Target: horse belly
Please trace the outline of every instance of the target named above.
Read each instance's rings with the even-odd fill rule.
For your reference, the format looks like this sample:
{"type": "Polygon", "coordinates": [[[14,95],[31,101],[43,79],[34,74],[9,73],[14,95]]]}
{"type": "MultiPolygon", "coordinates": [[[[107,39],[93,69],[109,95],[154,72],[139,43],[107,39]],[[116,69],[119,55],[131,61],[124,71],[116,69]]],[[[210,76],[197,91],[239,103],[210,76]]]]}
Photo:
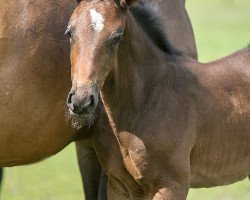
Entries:
{"type": "Polygon", "coordinates": [[[233,166],[229,167],[232,169],[226,169],[226,173],[220,170],[218,171],[212,171],[215,169],[209,169],[209,167],[207,168],[205,172],[203,171],[205,170],[192,170],[191,175],[190,186],[193,188],[210,187],[219,186],[231,184],[242,180],[246,178],[250,175],[250,172],[249,167],[245,167],[245,166],[249,166],[249,162],[248,162],[241,164],[244,166],[240,168],[240,164],[238,165],[233,166]]]}
{"type": "Polygon", "coordinates": [[[210,187],[223,185],[227,185],[241,180],[245,178],[250,175],[250,134],[246,137],[239,137],[232,140],[223,142],[218,140],[213,142],[203,142],[197,145],[193,150],[191,154],[191,187],[197,188],[200,187],[210,187]]]}
{"type": "Polygon", "coordinates": [[[65,101],[70,83],[70,76],[68,52],[68,43],[63,34],[70,13],[73,9],[74,3],[63,1],[45,1],[38,0],[34,2],[23,0],[24,1],[1,2],[0,11],[0,20],[1,24],[0,31],[0,134],[0,166],[11,166],[15,165],[26,164],[40,160],[56,153],[74,139],[75,135],[69,126],[65,124],[65,101]]]}

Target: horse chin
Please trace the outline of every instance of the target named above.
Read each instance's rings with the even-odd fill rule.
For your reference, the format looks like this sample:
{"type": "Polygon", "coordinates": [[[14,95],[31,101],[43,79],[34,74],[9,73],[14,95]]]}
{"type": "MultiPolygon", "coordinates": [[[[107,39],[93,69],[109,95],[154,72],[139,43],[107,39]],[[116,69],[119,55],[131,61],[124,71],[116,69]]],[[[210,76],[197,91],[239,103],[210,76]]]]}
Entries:
{"type": "Polygon", "coordinates": [[[68,110],[65,115],[66,115],[66,122],[70,123],[73,129],[78,130],[82,128],[87,126],[89,127],[93,125],[95,118],[95,117],[94,113],[79,114],[73,113],[69,108],[68,110]]]}

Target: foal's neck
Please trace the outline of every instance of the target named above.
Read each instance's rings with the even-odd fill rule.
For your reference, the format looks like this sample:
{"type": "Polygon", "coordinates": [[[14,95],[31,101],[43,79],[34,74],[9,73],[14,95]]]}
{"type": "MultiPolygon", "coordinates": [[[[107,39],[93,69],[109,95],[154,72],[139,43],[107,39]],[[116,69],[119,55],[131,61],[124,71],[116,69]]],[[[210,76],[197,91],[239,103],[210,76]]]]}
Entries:
{"type": "MultiPolygon", "coordinates": [[[[161,79],[171,79],[171,75],[173,72],[173,64],[175,59],[158,48],[156,44],[154,44],[136,21],[130,12],[128,12],[126,18],[126,26],[124,34],[124,40],[119,45],[117,57],[117,64],[112,71],[104,85],[102,92],[102,97],[104,101],[104,105],[109,109],[107,112],[111,111],[114,118],[116,115],[120,117],[120,113],[125,109],[130,118],[141,110],[146,98],[148,98],[154,91],[154,87],[159,87],[158,82],[161,82],[161,79]],[[169,66],[167,62],[171,63],[169,66]]],[[[166,89],[167,85],[164,86],[166,89]]]]}

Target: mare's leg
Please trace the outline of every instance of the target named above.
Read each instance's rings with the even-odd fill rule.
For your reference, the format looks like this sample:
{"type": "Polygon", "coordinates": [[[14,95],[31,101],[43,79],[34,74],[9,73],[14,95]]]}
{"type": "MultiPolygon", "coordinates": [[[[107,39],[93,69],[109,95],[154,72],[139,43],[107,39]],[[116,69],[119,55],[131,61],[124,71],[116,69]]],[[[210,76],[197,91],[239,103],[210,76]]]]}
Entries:
{"type": "MultiPolygon", "coordinates": [[[[93,148],[91,139],[83,139],[85,140],[77,141],[76,144],[78,161],[83,183],[85,195],[85,199],[88,200],[97,200],[98,196],[99,186],[100,182],[101,172],[102,169],[100,164],[98,160],[94,149],[93,148]]],[[[105,192],[100,199],[105,200],[106,198],[106,192],[105,192]]]]}
{"type": "Polygon", "coordinates": [[[103,200],[107,199],[107,184],[108,178],[104,170],[102,169],[100,180],[99,184],[98,199],[99,200],[103,200]]]}
{"type": "Polygon", "coordinates": [[[3,168],[0,168],[0,188],[1,186],[3,174],[3,168]]]}

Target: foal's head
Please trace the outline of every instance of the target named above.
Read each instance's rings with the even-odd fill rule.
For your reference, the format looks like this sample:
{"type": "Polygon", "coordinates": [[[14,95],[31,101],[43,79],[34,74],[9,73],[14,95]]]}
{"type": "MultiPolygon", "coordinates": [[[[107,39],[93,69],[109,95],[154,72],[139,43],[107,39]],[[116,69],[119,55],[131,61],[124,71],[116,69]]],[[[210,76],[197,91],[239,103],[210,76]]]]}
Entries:
{"type": "Polygon", "coordinates": [[[67,100],[67,104],[72,115],[87,115],[93,113],[98,103],[98,97],[100,88],[102,87],[106,78],[114,65],[118,46],[120,40],[123,36],[125,25],[125,17],[126,7],[135,2],[132,0],[120,0],[119,2],[114,0],[81,0],[72,15],[67,28],[66,33],[70,36],[71,50],[71,71],[72,87],[67,100]]]}

